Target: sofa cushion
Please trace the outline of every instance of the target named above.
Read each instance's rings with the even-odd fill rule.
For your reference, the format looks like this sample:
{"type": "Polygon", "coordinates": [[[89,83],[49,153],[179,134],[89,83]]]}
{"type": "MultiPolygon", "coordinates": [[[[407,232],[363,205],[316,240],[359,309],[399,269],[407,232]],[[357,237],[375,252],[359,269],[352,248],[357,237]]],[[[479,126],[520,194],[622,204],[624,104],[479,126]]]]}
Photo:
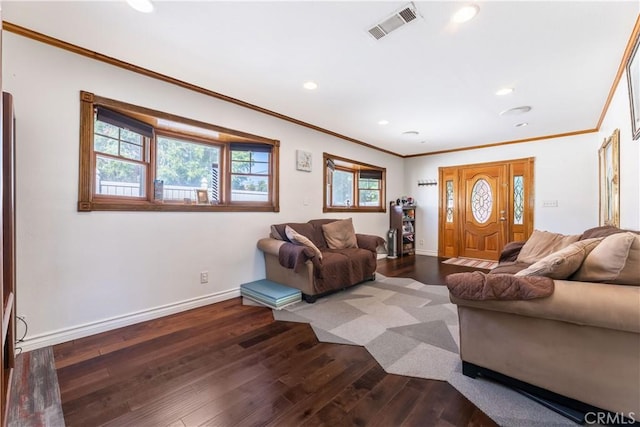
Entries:
{"type": "Polygon", "coordinates": [[[285,228],[285,232],[288,239],[293,243],[305,246],[311,248],[319,259],[322,259],[323,256],[321,251],[317,247],[311,240],[295,231],[293,228],[287,225],[285,228]]]}
{"type": "Polygon", "coordinates": [[[525,269],[531,265],[531,263],[525,263],[514,261],[510,262],[500,262],[497,267],[496,267],[490,271],[490,274],[514,274],[524,269],[525,269]]]}
{"type": "Polygon", "coordinates": [[[638,236],[630,232],[618,233],[607,236],[602,241],[586,258],[580,268],[570,279],[575,280],[589,282],[602,282],[624,284],[638,284],[638,253],[639,249],[636,240],[638,236]],[[632,245],[634,245],[633,258],[630,263],[629,270],[625,269],[632,245]],[[619,282],[633,281],[633,273],[632,268],[635,268],[635,283],[621,283],[619,282]]]}
{"type": "Polygon", "coordinates": [[[616,279],[614,279],[612,283],[619,284],[635,285],[640,286],[640,234],[636,234],[630,248],[629,253],[625,265],[616,279]]]}
{"type": "Polygon", "coordinates": [[[604,238],[593,238],[575,242],[566,247],[547,256],[536,262],[527,268],[516,273],[515,276],[543,276],[555,279],[566,279],[579,269],[581,265],[587,256],[604,238]]]}
{"type": "Polygon", "coordinates": [[[546,256],[566,247],[571,244],[579,240],[580,235],[564,235],[556,233],[538,230],[534,230],[532,234],[521,249],[517,257],[517,261],[531,264],[540,260],[546,256]]]}
{"type": "Polygon", "coordinates": [[[329,249],[336,249],[357,248],[357,241],[351,217],[347,219],[341,220],[322,225],[322,230],[329,249]]]}
{"type": "Polygon", "coordinates": [[[316,245],[322,250],[328,248],[327,242],[326,242],[322,228],[322,225],[330,223],[339,220],[334,218],[324,218],[320,219],[315,219],[308,221],[314,228],[317,239],[316,245]]]}
{"type": "Polygon", "coordinates": [[[348,248],[339,250],[329,249],[325,249],[323,252],[322,270],[318,271],[319,275],[317,282],[318,291],[323,292],[347,287],[371,278],[375,271],[377,266],[376,256],[370,251],[359,248],[348,248]]]}

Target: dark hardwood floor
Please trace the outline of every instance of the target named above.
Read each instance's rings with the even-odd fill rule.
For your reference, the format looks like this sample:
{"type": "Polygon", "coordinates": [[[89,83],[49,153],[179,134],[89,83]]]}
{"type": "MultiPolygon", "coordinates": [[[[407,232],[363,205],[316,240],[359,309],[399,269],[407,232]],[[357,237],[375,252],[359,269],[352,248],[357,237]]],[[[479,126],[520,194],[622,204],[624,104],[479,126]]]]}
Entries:
{"type": "MultiPolygon", "coordinates": [[[[445,285],[445,276],[449,274],[461,272],[477,271],[477,268],[459,266],[448,264],[443,264],[442,261],[448,258],[431,257],[433,256],[412,255],[391,259],[386,258],[378,261],[377,273],[378,272],[388,277],[408,277],[429,285],[445,285]]],[[[480,271],[488,272],[490,270],[484,270],[480,269],[480,271]]]]}
{"type": "MultiPolygon", "coordinates": [[[[493,426],[497,425],[448,383],[387,374],[364,347],[319,343],[308,323],[274,322],[270,309],[242,305],[241,299],[231,300],[54,346],[54,352],[65,421],[68,426],[232,426],[401,426],[493,426]]],[[[380,271],[383,275],[428,278],[439,277],[450,269],[422,256],[412,256],[401,259],[380,261],[380,271]],[[430,266],[437,269],[438,273],[429,273],[430,266]]],[[[434,280],[423,280],[434,285],[434,280]]]]}

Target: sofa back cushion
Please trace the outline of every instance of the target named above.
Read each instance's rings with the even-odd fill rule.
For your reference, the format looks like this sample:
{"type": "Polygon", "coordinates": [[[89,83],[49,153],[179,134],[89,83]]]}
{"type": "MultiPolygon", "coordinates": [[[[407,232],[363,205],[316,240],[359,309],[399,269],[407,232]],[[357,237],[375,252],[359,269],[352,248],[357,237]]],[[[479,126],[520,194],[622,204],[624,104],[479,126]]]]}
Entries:
{"type": "Polygon", "coordinates": [[[516,273],[515,276],[542,276],[561,280],[566,279],[579,269],[581,265],[587,256],[604,238],[593,238],[575,242],[564,248],[547,256],[536,262],[527,268],[516,273]]]}
{"type": "Polygon", "coordinates": [[[581,240],[586,239],[600,237],[606,237],[610,235],[615,234],[622,232],[629,231],[627,230],[623,230],[619,228],[614,226],[607,225],[605,226],[600,226],[585,230],[581,236],[581,240]]]}
{"type": "Polygon", "coordinates": [[[545,231],[535,230],[526,242],[520,251],[517,258],[517,262],[532,264],[551,254],[560,250],[579,240],[580,235],[564,235],[545,231]]]}
{"type": "Polygon", "coordinates": [[[603,282],[617,284],[640,285],[640,236],[631,232],[624,232],[610,235],[604,238],[600,244],[588,255],[580,268],[571,278],[573,280],[592,282],[603,282]]]}
{"type": "Polygon", "coordinates": [[[314,228],[318,241],[318,247],[322,249],[329,248],[324,235],[322,227],[324,224],[328,224],[333,222],[338,221],[338,219],[330,218],[325,218],[321,219],[315,219],[308,221],[314,228]]]}
{"type": "Polygon", "coordinates": [[[322,225],[322,230],[329,249],[336,249],[357,248],[357,240],[351,217],[347,219],[340,220],[325,224],[322,225]]]}

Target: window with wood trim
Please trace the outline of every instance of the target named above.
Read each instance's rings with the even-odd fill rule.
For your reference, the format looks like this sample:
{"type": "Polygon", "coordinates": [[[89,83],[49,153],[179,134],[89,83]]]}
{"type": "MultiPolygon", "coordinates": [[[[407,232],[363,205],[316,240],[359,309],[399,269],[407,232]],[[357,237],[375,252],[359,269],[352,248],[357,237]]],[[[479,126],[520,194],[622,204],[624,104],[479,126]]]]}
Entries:
{"type": "Polygon", "coordinates": [[[80,178],[78,211],[105,210],[146,211],[279,211],[278,174],[279,141],[249,134],[97,96],[87,92],[81,92],[80,178]]]}
{"type": "Polygon", "coordinates": [[[325,153],[323,153],[324,169],[324,201],[323,212],[386,212],[386,169],[325,153]]]}

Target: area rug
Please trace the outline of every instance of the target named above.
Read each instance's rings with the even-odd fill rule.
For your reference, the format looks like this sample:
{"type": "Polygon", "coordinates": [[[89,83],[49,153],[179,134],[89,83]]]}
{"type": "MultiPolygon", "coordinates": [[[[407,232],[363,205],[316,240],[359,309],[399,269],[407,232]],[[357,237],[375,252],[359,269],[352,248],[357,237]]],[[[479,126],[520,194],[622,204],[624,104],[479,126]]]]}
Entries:
{"type": "Polygon", "coordinates": [[[317,300],[315,304],[301,302],[280,310],[274,310],[274,316],[276,320],[310,323],[319,340],[325,342],[364,346],[388,373],[446,381],[457,389],[499,425],[516,427],[569,426],[576,425],[569,420],[514,391],[497,383],[484,379],[471,379],[462,374],[458,352],[459,344],[458,323],[456,306],[450,303],[447,287],[437,285],[426,285],[412,279],[402,278],[388,278],[377,273],[377,279],[317,300]]]}
{"type": "Polygon", "coordinates": [[[480,259],[470,258],[449,258],[449,259],[442,261],[442,263],[451,264],[461,266],[472,267],[484,269],[491,269],[495,268],[498,264],[498,262],[494,261],[480,259]]]}

